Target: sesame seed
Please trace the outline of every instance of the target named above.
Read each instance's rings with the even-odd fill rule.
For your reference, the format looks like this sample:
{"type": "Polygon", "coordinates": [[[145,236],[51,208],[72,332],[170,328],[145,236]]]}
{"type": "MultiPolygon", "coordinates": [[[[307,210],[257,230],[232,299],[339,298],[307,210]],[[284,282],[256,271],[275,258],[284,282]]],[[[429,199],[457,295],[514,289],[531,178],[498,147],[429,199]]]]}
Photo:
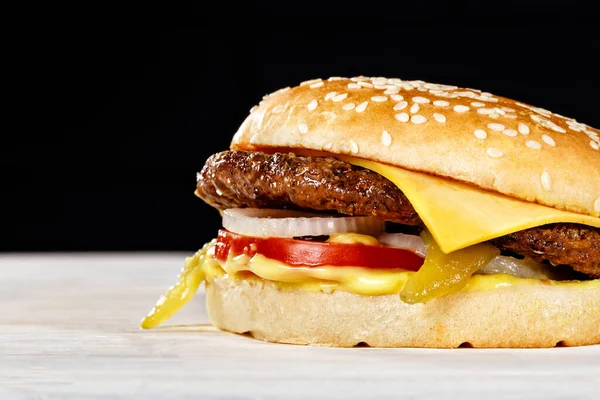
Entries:
{"type": "Polygon", "coordinates": [[[485,108],[478,108],[477,111],[480,114],[487,115],[492,114],[494,110],[493,109],[485,108]]]}
{"type": "Polygon", "coordinates": [[[388,97],[386,96],[375,96],[371,97],[371,100],[375,102],[384,102],[388,100],[388,97]]]}
{"type": "Polygon", "coordinates": [[[531,114],[530,117],[534,122],[538,123],[542,123],[542,118],[537,115],[531,114]]]}
{"type": "Polygon", "coordinates": [[[382,77],[372,78],[372,83],[375,85],[386,85],[387,83],[387,78],[382,77]]]}
{"type": "Polygon", "coordinates": [[[328,81],[337,81],[347,79],[347,78],[340,77],[336,76],[331,76],[333,77],[328,78],[328,81]]]}
{"type": "Polygon", "coordinates": [[[533,107],[532,110],[538,113],[547,117],[549,117],[553,114],[550,111],[543,108],[537,107],[533,107]]]}
{"type": "Polygon", "coordinates": [[[320,81],[321,82],[317,82],[312,84],[311,83],[309,87],[312,89],[320,87],[324,85],[324,82],[320,81]]]}
{"type": "Polygon", "coordinates": [[[316,99],[313,99],[309,104],[308,102],[307,109],[310,111],[312,111],[316,109],[318,105],[318,103],[316,99]]]}
{"type": "Polygon", "coordinates": [[[478,129],[474,131],[474,134],[476,138],[483,140],[487,138],[487,133],[485,130],[481,129],[478,129]]]}
{"type": "Polygon", "coordinates": [[[373,88],[373,84],[367,82],[361,81],[360,81],[357,83],[361,86],[369,88],[373,88]]]}
{"type": "Polygon", "coordinates": [[[516,137],[518,134],[519,133],[515,130],[511,129],[505,129],[501,132],[507,136],[512,137],[516,137]]]}
{"type": "Polygon", "coordinates": [[[274,114],[278,114],[284,111],[285,107],[282,105],[278,105],[274,107],[271,112],[274,114]]]}
{"type": "Polygon", "coordinates": [[[600,146],[596,141],[592,140],[590,142],[590,146],[595,150],[599,150],[600,148],[600,146]]]}
{"type": "Polygon", "coordinates": [[[494,131],[500,132],[504,130],[505,128],[506,127],[502,124],[496,123],[490,123],[486,126],[490,129],[494,131]]]}
{"type": "Polygon", "coordinates": [[[517,117],[517,115],[515,114],[508,113],[503,116],[506,118],[516,119],[517,117]]]}
{"type": "Polygon", "coordinates": [[[426,83],[425,82],[424,87],[431,90],[439,90],[440,86],[438,84],[432,83],[426,83]]]}
{"type": "Polygon", "coordinates": [[[536,141],[532,140],[529,140],[526,142],[526,146],[532,149],[536,150],[541,148],[542,147],[540,143],[536,141]]]}
{"type": "Polygon", "coordinates": [[[393,101],[399,102],[405,99],[404,98],[402,95],[397,94],[393,94],[390,96],[393,101]]]}
{"type": "Polygon", "coordinates": [[[356,106],[355,111],[358,112],[364,112],[366,110],[368,103],[368,101],[365,101],[356,106]]]}
{"type": "Polygon", "coordinates": [[[419,104],[416,103],[412,105],[410,109],[410,112],[413,114],[417,113],[420,109],[419,104]]]}
{"type": "Polygon", "coordinates": [[[485,105],[485,103],[479,102],[473,102],[470,104],[474,107],[478,108],[480,107],[484,107],[485,105]]]}
{"type": "Polygon", "coordinates": [[[396,94],[398,93],[400,89],[397,87],[389,87],[383,92],[385,95],[389,95],[396,94]]]}
{"type": "Polygon", "coordinates": [[[488,155],[489,156],[493,158],[499,158],[503,156],[504,154],[502,151],[496,148],[491,147],[489,148],[486,151],[488,155]]]}
{"type": "Polygon", "coordinates": [[[415,103],[426,104],[430,103],[430,99],[424,97],[418,96],[414,97],[413,96],[412,101],[415,103]]]}
{"type": "Polygon", "coordinates": [[[480,97],[479,99],[484,101],[493,102],[497,102],[499,101],[498,98],[490,97],[480,97]]]}
{"type": "Polygon", "coordinates": [[[422,124],[426,122],[427,121],[426,117],[416,114],[418,115],[413,115],[411,118],[411,122],[415,124],[422,124]]]}
{"type": "Polygon", "coordinates": [[[460,113],[466,112],[469,111],[469,107],[462,105],[455,105],[453,108],[454,111],[460,113]]]}
{"type": "Polygon", "coordinates": [[[303,123],[299,123],[298,125],[298,129],[301,134],[304,134],[308,132],[308,127],[307,125],[303,123]]]}
{"type": "Polygon", "coordinates": [[[513,113],[517,111],[513,109],[505,106],[503,106],[500,108],[506,112],[510,112],[513,113]]]}
{"type": "Polygon", "coordinates": [[[332,101],[335,102],[339,102],[347,98],[348,94],[346,93],[341,93],[343,94],[335,95],[336,96],[332,97],[332,101]]]}
{"type": "Polygon", "coordinates": [[[566,133],[566,130],[563,128],[553,123],[552,122],[551,129],[553,130],[560,133],[566,133]]]}
{"type": "Polygon", "coordinates": [[[492,94],[488,92],[482,92],[481,94],[480,92],[480,97],[483,98],[484,101],[489,101],[496,102],[499,100],[496,98],[494,98],[492,94]]]}
{"type": "Polygon", "coordinates": [[[402,110],[408,106],[408,102],[406,101],[400,101],[400,102],[396,104],[393,108],[393,110],[398,111],[402,110]]]}
{"type": "Polygon", "coordinates": [[[351,110],[355,108],[355,104],[353,103],[347,103],[342,106],[342,108],[345,110],[351,110]]]}
{"type": "Polygon", "coordinates": [[[391,84],[397,85],[402,83],[402,80],[398,78],[390,78],[389,80],[388,78],[388,83],[391,84]]]}
{"type": "Polygon", "coordinates": [[[445,123],[446,122],[446,118],[443,114],[435,113],[434,112],[433,116],[436,121],[441,123],[445,123]]]}
{"type": "Polygon", "coordinates": [[[321,77],[316,79],[313,79],[301,82],[300,85],[301,86],[309,85],[322,81],[321,77]]]}
{"type": "Polygon", "coordinates": [[[546,171],[544,171],[541,176],[541,181],[543,188],[547,191],[551,190],[551,179],[550,174],[546,171]]]}
{"type": "Polygon", "coordinates": [[[381,141],[384,146],[389,147],[391,144],[392,139],[390,133],[385,130],[384,129],[381,135],[381,141]]]}
{"type": "Polygon", "coordinates": [[[324,98],[325,100],[329,100],[338,94],[336,93],[338,92],[330,92],[326,94],[324,98]]]}
{"type": "Polygon", "coordinates": [[[348,89],[359,89],[362,87],[356,83],[352,83],[354,82],[347,84],[348,89]]]}
{"type": "Polygon", "coordinates": [[[554,147],[556,144],[555,140],[553,138],[546,134],[545,134],[543,135],[542,136],[542,140],[549,145],[554,147]]]}
{"type": "Polygon", "coordinates": [[[518,126],[518,130],[521,134],[526,135],[527,135],[530,133],[530,129],[529,128],[526,124],[522,123],[519,123],[518,126]]]}
{"type": "Polygon", "coordinates": [[[435,100],[433,103],[434,106],[440,107],[444,107],[449,106],[450,103],[448,101],[442,100],[435,100]]]}
{"type": "Polygon", "coordinates": [[[594,203],[594,210],[598,213],[600,213],[600,197],[596,198],[596,199],[594,203]]]}
{"type": "Polygon", "coordinates": [[[488,115],[491,118],[496,119],[500,117],[500,114],[496,113],[492,113],[488,115]]]}
{"type": "Polygon", "coordinates": [[[355,141],[351,140],[349,140],[350,147],[350,151],[355,154],[358,153],[359,149],[358,145],[355,141]]]}
{"type": "Polygon", "coordinates": [[[383,90],[387,89],[387,85],[374,85],[374,88],[379,90],[383,90]]]}
{"type": "Polygon", "coordinates": [[[494,107],[494,112],[498,114],[502,115],[506,114],[506,112],[500,108],[496,107],[495,109],[494,107]]]}
{"type": "Polygon", "coordinates": [[[445,85],[439,84],[437,85],[440,89],[448,91],[457,90],[458,88],[457,86],[451,85],[445,85]]]}
{"type": "Polygon", "coordinates": [[[408,122],[409,120],[409,116],[407,113],[403,112],[404,113],[399,113],[395,115],[395,117],[398,121],[403,122],[408,122]]]}
{"type": "Polygon", "coordinates": [[[459,95],[457,96],[462,97],[473,98],[477,95],[475,93],[468,91],[461,91],[456,93],[459,95]]]}

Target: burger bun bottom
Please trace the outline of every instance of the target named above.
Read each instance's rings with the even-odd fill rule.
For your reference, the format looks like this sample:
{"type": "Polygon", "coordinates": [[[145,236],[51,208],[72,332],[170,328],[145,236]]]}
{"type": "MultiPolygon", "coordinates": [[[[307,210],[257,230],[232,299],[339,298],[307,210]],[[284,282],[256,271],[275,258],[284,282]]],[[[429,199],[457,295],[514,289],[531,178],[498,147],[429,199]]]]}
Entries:
{"type": "Polygon", "coordinates": [[[248,334],[263,341],[303,345],[342,347],[366,346],[380,347],[450,348],[465,347],[492,348],[536,348],[562,346],[576,346],[600,343],[600,288],[587,289],[556,285],[521,285],[480,292],[463,292],[439,298],[426,303],[410,305],[402,302],[397,294],[368,296],[339,291],[328,293],[279,288],[276,284],[257,277],[246,279],[225,278],[206,283],[207,309],[211,323],[222,330],[248,334]]]}

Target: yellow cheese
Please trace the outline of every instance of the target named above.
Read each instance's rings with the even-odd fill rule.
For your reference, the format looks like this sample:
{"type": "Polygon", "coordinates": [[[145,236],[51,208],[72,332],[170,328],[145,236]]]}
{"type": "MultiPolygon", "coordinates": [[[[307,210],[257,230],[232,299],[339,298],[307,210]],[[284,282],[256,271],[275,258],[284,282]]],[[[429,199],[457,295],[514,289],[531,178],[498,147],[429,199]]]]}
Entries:
{"type": "Polygon", "coordinates": [[[443,252],[447,253],[514,232],[551,223],[577,223],[600,228],[600,218],[563,211],[513,198],[454,181],[418,172],[411,171],[375,162],[352,157],[338,156],[343,160],[376,172],[393,182],[407,197],[439,245],[443,252]]]}

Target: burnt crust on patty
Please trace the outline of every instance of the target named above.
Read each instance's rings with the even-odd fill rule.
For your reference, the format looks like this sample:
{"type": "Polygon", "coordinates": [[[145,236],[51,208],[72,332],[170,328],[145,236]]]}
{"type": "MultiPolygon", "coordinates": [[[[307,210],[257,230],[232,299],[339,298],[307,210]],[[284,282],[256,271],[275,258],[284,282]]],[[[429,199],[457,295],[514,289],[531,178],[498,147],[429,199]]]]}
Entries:
{"type": "MultiPolygon", "coordinates": [[[[218,209],[238,207],[304,209],[352,215],[372,216],[387,221],[418,227],[424,225],[411,204],[401,190],[389,180],[373,171],[353,165],[332,157],[311,157],[297,156],[291,153],[268,153],[233,150],[214,154],[206,162],[198,176],[196,194],[207,203],[218,209]]],[[[503,251],[507,251],[542,262],[546,261],[555,266],[568,265],[575,270],[596,278],[600,278],[600,231],[592,227],[576,224],[558,223],[527,229],[494,239],[488,242],[503,251]]]]}

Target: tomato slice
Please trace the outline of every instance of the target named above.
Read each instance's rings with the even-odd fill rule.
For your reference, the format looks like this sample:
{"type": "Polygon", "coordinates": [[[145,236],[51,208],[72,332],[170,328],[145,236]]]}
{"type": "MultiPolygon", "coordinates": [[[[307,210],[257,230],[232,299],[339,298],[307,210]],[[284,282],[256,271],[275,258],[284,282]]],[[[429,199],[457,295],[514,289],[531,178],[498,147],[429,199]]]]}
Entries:
{"type": "Polygon", "coordinates": [[[232,256],[245,255],[251,257],[256,254],[260,254],[270,259],[277,260],[292,266],[314,267],[327,265],[332,266],[351,266],[371,268],[399,268],[407,270],[416,271],[420,268],[424,261],[422,257],[408,250],[391,247],[354,244],[319,242],[276,237],[266,238],[247,236],[231,232],[225,229],[220,229],[218,235],[215,251],[215,257],[221,261],[225,261],[231,253],[232,256]]]}

